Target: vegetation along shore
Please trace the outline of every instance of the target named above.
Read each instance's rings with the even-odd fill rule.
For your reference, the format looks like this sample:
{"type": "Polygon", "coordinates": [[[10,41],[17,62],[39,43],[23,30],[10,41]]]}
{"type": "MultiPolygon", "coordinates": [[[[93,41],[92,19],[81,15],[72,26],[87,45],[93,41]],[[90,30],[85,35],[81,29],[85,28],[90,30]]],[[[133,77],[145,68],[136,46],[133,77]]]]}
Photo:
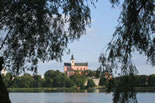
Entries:
{"type": "MultiPolygon", "coordinates": [[[[17,77],[13,77],[15,78],[10,82],[10,78],[12,77],[11,73],[7,73],[3,78],[5,78],[3,80],[5,83],[6,87],[7,87],[9,92],[107,92],[107,89],[111,83],[111,82],[115,82],[116,86],[119,80],[120,80],[125,77],[118,76],[120,77],[113,77],[113,78],[109,80],[110,79],[105,78],[105,73],[101,74],[97,74],[99,73],[96,69],[96,71],[89,70],[84,72],[88,72],[81,75],[74,75],[68,78],[65,73],[63,73],[57,70],[56,71],[52,70],[47,70],[49,71],[45,72],[44,77],[41,77],[41,75],[33,75],[27,74],[27,73],[17,77]],[[99,80],[99,82],[98,84],[94,83],[94,78],[99,80]]],[[[146,75],[136,75],[135,78],[135,88],[136,92],[155,92],[155,74],[153,74],[148,76],[146,75]]],[[[110,92],[112,92],[115,88],[115,86],[114,85],[110,92]]]]}

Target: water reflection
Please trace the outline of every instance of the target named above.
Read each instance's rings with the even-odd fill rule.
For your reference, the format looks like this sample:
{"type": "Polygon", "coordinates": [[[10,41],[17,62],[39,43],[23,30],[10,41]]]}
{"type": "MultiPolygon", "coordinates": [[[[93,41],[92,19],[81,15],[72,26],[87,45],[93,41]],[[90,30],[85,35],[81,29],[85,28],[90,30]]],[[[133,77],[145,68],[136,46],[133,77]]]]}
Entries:
{"type": "Polygon", "coordinates": [[[103,101],[106,101],[106,103],[112,103],[112,94],[98,93],[10,93],[10,98],[11,96],[12,103],[103,103],[103,101]]]}
{"type": "Polygon", "coordinates": [[[67,103],[89,103],[87,102],[64,102],[67,103]]]}
{"type": "MultiPolygon", "coordinates": [[[[10,93],[10,96],[12,103],[112,103],[112,93],[108,94],[101,92],[103,93],[86,93],[82,92],[84,93],[10,93]]],[[[155,98],[155,93],[138,93],[137,97],[138,99],[138,103],[154,103],[155,99],[154,96],[155,98]]],[[[99,92],[98,90],[97,92],[99,92]]]]}

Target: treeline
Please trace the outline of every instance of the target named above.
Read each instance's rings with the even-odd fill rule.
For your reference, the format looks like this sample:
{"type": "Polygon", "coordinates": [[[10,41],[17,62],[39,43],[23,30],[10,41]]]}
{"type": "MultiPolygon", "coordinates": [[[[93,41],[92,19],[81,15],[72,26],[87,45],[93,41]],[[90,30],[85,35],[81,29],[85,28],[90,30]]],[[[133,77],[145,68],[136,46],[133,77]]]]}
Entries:
{"type": "Polygon", "coordinates": [[[136,78],[136,86],[139,87],[155,87],[155,74],[153,74],[148,76],[146,75],[137,75],[136,78]]]}
{"type": "MultiPolygon", "coordinates": [[[[105,73],[101,73],[98,71],[86,70],[88,71],[83,72],[83,74],[81,75],[74,75],[69,78],[67,77],[65,73],[63,73],[58,70],[54,71],[55,70],[49,70],[44,74],[44,78],[41,77],[41,75],[31,75],[27,73],[24,74],[24,75],[16,77],[12,80],[11,79],[12,76],[11,73],[7,73],[6,76],[3,76],[3,79],[7,88],[33,88],[50,87],[48,88],[55,87],[68,87],[66,88],[76,87],[85,88],[94,87],[95,85],[94,81],[91,79],[89,78],[100,78],[100,80],[99,85],[102,86],[106,87],[109,86],[110,82],[113,81],[116,85],[118,81],[123,80],[121,79],[125,77],[112,77],[112,80],[105,78],[105,73]],[[85,84],[86,82],[86,80],[88,80],[87,85],[85,84]]],[[[146,75],[138,75],[134,76],[134,80],[136,88],[137,87],[155,87],[155,74],[153,74],[148,76],[146,75]]],[[[114,84],[113,87],[115,86],[114,84]]]]}
{"type": "MultiPolygon", "coordinates": [[[[49,87],[68,87],[66,88],[75,87],[79,87],[84,88],[86,87],[85,84],[87,77],[98,76],[95,74],[97,74],[96,72],[88,70],[87,73],[87,75],[74,75],[69,78],[67,77],[65,73],[63,73],[58,70],[54,71],[55,70],[48,70],[46,73],[45,71],[44,78],[41,77],[41,75],[33,75],[33,76],[27,73],[24,74],[24,75],[13,78],[13,80],[11,80],[12,75],[10,74],[12,73],[7,73],[6,76],[3,76],[3,79],[7,88],[32,88],[49,87]]],[[[95,86],[94,82],[91,81],[93,80],[89,80],[88,83],[87,87],[93,87],[95,86]]]]}
{"type": "MultiPolygon", "coordinates": [[[[153,74],[148,76],[146,75],[136,75],[133,77],[132,78],[134,83],[135,87],[155,87],[155,74],[153,74]]],[[[112,82],[116,85],[118,81],[124,80],[126,77],[123,76],[121,77],[122,76],[118,77],[112,78],[112,80],[108,80],[102,75],[100,79],[100,84],[99,85],[107,87],[110,83],[111,82],[112,82]]],[[[127,77],[130,78],[131,78],[131,77],[127,77]]]]}

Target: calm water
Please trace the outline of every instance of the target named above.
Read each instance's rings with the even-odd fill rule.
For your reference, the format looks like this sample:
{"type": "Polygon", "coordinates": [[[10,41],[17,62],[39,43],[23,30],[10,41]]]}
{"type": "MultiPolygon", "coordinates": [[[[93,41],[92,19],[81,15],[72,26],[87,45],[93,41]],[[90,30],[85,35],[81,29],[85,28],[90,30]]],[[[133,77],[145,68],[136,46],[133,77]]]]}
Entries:
{"type": "MultiPolygon", "coordinates": [[[[112,93],[108,94],[104,93],[10,93],[10,96],[12,103],[112,103],[112,93]]],[[[137,96],[138,99],[138,103],[155,103],[155,93],[138,93],[137,96]]]]}

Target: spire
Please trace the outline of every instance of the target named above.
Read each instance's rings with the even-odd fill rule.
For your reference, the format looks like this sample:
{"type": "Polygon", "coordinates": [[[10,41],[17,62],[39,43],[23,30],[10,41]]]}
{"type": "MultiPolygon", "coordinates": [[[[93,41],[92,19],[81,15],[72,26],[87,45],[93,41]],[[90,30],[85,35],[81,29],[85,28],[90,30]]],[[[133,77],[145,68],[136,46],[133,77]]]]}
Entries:
{"type": "Polygon", "coordinates": [[[72,54],[71,59],[71,66],[74,66],[75,65],[74,56],[72,54]]]}
{"type": "Polygon", "coordinates": [[[72,53],[71,60],[74,60],[74,57],[72,53]]]}

